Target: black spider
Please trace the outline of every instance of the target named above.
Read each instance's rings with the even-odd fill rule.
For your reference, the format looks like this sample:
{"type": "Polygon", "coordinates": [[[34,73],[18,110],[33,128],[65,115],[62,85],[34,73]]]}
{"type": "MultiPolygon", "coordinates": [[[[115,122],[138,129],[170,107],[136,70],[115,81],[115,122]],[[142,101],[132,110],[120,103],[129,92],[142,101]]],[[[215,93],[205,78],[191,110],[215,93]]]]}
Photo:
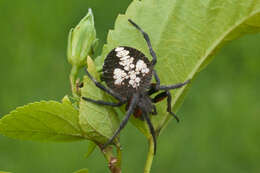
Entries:
{"type": "Polygon", "coordinates": [[[131,19],[127,20],[137,29],[141,32],[148,45],[150,53],[153,58],[151,62],[148,59],[144,54],[136,49],[130,47],[122,46],[113,49],[107,56],[104,62],[103,69],[103,75],[102,77],[107,84],[108,88],[104,86],[93,78],[86,69],[87,76],[95,83],[95,85],[120,101],[117,103],[108,102],[100,100],[94,100],[89,98],[83,97],[84,100],[101,105],[115,106],[120,106],[126,103],[126,114],[119,127],[109,141],[103,145],[103,148],[112,143],[115,138],[127,123],[130,116],[134,113],[134,116],[146,121],[154,141],[154,153],[156,153],[156,134],[148,114],[157,114],[155,105],[152,103],[156,103],[167,97],[167,111],[178,121],[179,121],[178,117],[171,111],[171,95],[169,90],[179,88],[183,86],[189,82],[189,80],[183,83],[165,86],[166,85],[160,85],[160,80],[154,68],[157,61],[156,55],[152,48],[149,36],[135,23],[131,19]],[[152,98],[149,96],[159,91],[164,91],[152,98]],[[156,83],[151,83],[152,76],[154,76],[156,83]]]}

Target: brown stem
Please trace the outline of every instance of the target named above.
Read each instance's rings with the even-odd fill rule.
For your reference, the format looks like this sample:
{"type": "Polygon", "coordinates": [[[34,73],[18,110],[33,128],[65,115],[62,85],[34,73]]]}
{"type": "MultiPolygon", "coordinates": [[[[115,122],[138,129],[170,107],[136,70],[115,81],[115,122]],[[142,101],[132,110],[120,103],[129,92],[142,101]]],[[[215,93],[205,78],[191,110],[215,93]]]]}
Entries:
{"type": "Polygon", "coordinates": [[[112,154],[113,148],[110,146],[109,146],[101,151],[103,152],[103,153],[108,162],[108,166],[111,172],[112,173],[119,173],[123,172],[121,170],[121,149],[119,148],[117,148],[117,157],[113,156],[113,152],[112,154]]]}
{"type": "Polygon", "coordinates": [[[117,165],[118,159],[114,157],[111,157],[110,161],[109,162],[109,168],[111,172],[112,173],[121,173],[121,168],[117,166],[119,165],[117,165]]]}

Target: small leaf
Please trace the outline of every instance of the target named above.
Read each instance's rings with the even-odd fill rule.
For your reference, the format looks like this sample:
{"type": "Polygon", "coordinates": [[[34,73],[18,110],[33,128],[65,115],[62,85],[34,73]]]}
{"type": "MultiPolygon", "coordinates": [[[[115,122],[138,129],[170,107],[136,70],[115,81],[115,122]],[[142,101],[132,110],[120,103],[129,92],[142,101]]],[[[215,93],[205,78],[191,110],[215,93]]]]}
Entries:
{"type": "MultiPolygon", "coordinates": [[[[98,144],[102,144],[104,143],[112,136],[119,125],[119,121],[114,110],[108,106],[103,106],[88,102],[82,99],[81,99],[79,107],[79,122],[83,130],[88,138],[89,139],[96,142],[98,144]]],[[[87,77],[85,75],[84,82],[84,86],[81,90],[81,94],[83,97],[87,97],[92,99],[101,100],[107,100],[109,99],[105,96],[108,95],[103,91],[97,88],[93,82],[87,77]]],[[[93,62],[89,57],[88,60],[88,70],[93,77],[97,78],[98,75],[96,71],[95,66],[93,62]]]]}
{"type": "Polygon", "coordinates": [[[34,140],[45,141],[72,141],[85,139],[78,123],[78,111],[73,107],[68,99],[64,98],[62,103],[54,101],[44,101],[32,103],[18,108],[7,115],[0,119],[0,133],[6,136],[18,139],[34,140]]]}
{"type": "Polygon", "coordinates": [[[82,169],[81,169],[77,171],[73,172],[76,173],[88,173],[89,172],[88,169],[84,168],[82,169]]]}
{"type": "MultiPolygon", "coordinates": [[[[120,45],[133,47],[143,52],[151,59],[148,48],[140,32],[128,22],[129,18],[138,24],[150,37],[153,48],[154,48],[158,58],[155,68],[161,80],[161,84],[165,85],[179,83],[195,77],[202,68],[208,64],[216,53],[226,42],[234,39],[247,33],[254,33],[260,31],[260,0],[248,0],[244,1],[236,0],[200,0],[196,1],[192,0],[145,0],[139,1],[135,0],[130,5],[127,10],[125,15],[119,15],[115,23],[115,29],[110,31],[107,38],[107,45],[104,46],[102,54],[97,60],[98,66],[101,66],[106,56],[110,50],[120,45]]],[[[166,111],[166,106],[165,102],[157,104],[158,116],[152,116],[152,122],[156,130],[159,131],[165,126],[171,117],[166,111]]],[[[173,109],[175,111],[179,108],[190,85],[177,90],[172,91],[173,109]]],[[[132,123],[147,136],[148,132],[145,124],[139,120],[132,118],[132,123]]]]}
{"type": "Polygon", "coordinates": [[[90,141],[89,140],[89,144],[87,153],[85,154],[85,158],[87,158],[92,154],[96,147],[97,146],[94,142],[90,141]]]}

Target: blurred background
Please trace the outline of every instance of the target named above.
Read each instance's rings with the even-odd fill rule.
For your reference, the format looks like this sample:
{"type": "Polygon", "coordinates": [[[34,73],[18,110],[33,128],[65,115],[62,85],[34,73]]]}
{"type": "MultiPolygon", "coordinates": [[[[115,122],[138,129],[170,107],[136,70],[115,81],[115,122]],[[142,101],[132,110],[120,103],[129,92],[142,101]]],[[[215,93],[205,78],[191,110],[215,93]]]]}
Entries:
{"type": "MultiPolygon", "coordinates": [[[[260,100],[259,96],[260,80],[260,58],[260,34],[245,36],[226,45],[207,68],[199,74],[178,113],[182,123],[178,124],[172,120],[160,137],[158,145],[158,152],[154,161],[152,172],[205,173],[221,173],[225,172],[232,173],[253,173],[260,172],[260,100]]],[[[70,93],[68,77],[70,67],[66,60],[66,49],[68,30],[75,26],[87,12],[89,7],[93,9],[98,37],[101,45],[105,42],[108,29],[112,28],[117,15],[124,12],[131,0],[79,0],[75,1],[63,0],[47,0],[43,1],[25,0],[0,0],[0,7],[0,51],[1,55],[0,60],[0,117],[19,106],[32,102],[42,100],[60,100],[65,94],[70,93]]],[[[88,168],[91,173],[109,172],[105,160],[97,149],[88,159],[83,158],[88,146],[88,142],[64,143],[45,143],[14,140],[0,135],[0,170],[18,173],[70,173],[81,168],[88,168]]],[[[147,145],[145,138],[130,123],[122,133],[123,155],[123,173],[142,172],[146,157],[147,145]]]]}

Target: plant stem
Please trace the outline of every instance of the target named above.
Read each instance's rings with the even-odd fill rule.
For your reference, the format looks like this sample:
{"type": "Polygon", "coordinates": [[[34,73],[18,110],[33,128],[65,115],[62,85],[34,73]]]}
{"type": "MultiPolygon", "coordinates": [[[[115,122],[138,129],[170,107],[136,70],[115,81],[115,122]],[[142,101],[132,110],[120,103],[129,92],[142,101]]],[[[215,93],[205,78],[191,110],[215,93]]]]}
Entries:
{"type": "Polygon", "coordinates": [[[70,82],[71,86],[72,94],[74,97],[77,97],[77,91],[76,80],[78,73],[78,68],[76,66],[72,66],[72,68],[70,74],[70,82]]]}
{"type": "Polygon", "coordinates": [[[122,158],[122,151],[120,146],[117,146],[117,165],[121,170],[122,158]]]}
{"type": "Polygon", "coordinates": [[[144,170],[144,173],[150,173],[151,168],[153,160],[154,154],[154,143],[152,138],[151,136],[148,140],[149,144],[149,149],[146,162],[144,170]]]}
{"type": "Polygon", "coordinates": [[[113,148],[110,146],[109,146],[101,151],[103,152],[103,153],[108,162],[108,166],[111,172],[112,173],[119,173],[123,172],[121,170],[121,149],[119,148],[117,148],[117,157],[113,156],[113,148]]]}

